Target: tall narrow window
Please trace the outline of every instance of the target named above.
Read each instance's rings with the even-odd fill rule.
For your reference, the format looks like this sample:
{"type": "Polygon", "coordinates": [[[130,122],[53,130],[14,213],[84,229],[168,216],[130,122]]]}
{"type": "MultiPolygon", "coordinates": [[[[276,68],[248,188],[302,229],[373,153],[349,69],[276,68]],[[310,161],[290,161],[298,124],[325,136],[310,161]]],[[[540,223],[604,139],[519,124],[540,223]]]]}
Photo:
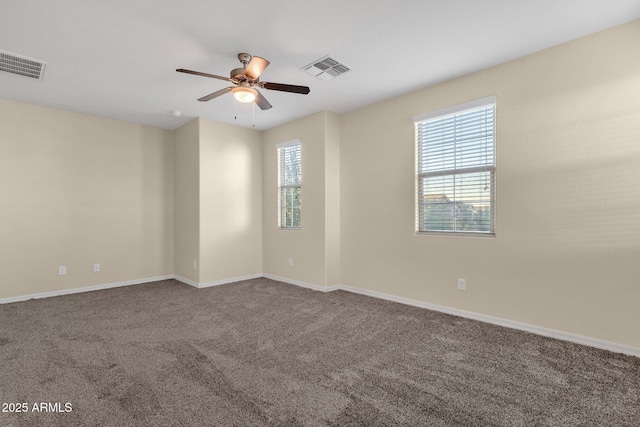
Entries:
{"type": "Polygon", "coordinates": [[[416,191],[417,195],[416,208],[416,228],[418,232],[432,232],[485,235],[493,235],[495,230],[495,97],[492,96],[453,107],[414,117],[416,129],[416,191]]]}
{"type": "Polygon", "coordinates": [[[278,161],[278,204],[279,208],[278,217],[278,224],[280,228],[297,229],[301,226],[301,142],[297,140],[293,142],[277,145],[278,161]]]}

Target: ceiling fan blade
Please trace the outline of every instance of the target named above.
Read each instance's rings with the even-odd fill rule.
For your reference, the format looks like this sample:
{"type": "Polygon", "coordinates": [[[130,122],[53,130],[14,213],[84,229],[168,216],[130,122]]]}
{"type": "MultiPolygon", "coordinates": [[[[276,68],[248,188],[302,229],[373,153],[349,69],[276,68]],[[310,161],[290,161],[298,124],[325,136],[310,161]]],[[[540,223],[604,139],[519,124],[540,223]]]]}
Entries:
{"type": "Polygon", "coordinates": [[[229,78],[220,76],[201,72],[184,69],[176,69],[177,72],[185,73],[190,74],[206,77],[218,79],[228,81],[233,81],[229,78]]]}
{"type": "Polygon", "coordinates": [[[268,82],[263,82],[259,85],[265,89],[274,90],[288,92],[302,94],[308,94],[310,91],[309,87],[285,84],[276,83],[268,82]]]}
{"type": "Polygon", "coordinates": [[[263,58],[257,56],[253,56],[246,68],[245,75],[249,77],[255,81],[271,62],[263,58]]]}
{"type": "Polygon", "coordinates": [[[272,108],[272,106],[260,92],[256,91],[257,93],[256,98],[254,102],[258,105],[261,110],[266,110],[272,108]]]}
{"type": "Polygon", "coordinates": [[[210,94],[198,99],[198,101],[205,102],[222,95],[229,92],[234,88],[232,87],[227,87],[210,94]]]}

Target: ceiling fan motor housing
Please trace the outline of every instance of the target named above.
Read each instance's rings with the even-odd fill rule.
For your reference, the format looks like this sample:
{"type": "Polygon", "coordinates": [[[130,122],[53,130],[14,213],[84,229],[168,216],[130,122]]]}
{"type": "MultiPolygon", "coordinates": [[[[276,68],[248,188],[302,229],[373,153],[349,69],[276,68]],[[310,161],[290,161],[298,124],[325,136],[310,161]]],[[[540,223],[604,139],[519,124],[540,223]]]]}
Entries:
{"type": "Polygon", "coordinates": [[[247,78],[245,75],[246,68],[252,59],[252,55],[245,53],[239,53],[238,56],[239,61],[241,62],[243,66],[242,68],[238,68],[231,70],[230,74],[230,78],[242,81],[247,80],[247,78]]]}
{"type": "Polygon", "coordinates": [[[230,71],[230,78],[242,81],[247,79],[247,78],[244,73],[245,73],[246,68],[237,68],[230,71]]]}

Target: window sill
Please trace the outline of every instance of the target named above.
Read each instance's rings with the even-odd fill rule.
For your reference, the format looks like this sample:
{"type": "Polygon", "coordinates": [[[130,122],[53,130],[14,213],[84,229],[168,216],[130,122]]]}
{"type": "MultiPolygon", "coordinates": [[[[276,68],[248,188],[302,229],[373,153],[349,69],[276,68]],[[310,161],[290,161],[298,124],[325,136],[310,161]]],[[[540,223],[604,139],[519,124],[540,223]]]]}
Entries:
{"type": "Polygon", "coordinates": [[[491,238],[495,238],[496,236],[495,232],[489,233],[462,232],[457,232],[435,231],[416,231],[414,235],[427,236],[435,235],[438,236],[447,236],[468,237],[491,238]]]}

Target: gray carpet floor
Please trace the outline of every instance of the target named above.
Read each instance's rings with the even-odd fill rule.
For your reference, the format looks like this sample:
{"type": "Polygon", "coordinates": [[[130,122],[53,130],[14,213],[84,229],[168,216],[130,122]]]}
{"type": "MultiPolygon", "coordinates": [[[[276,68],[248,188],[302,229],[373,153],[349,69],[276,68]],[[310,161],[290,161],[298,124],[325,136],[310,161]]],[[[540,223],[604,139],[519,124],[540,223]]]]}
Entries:
{"type": "Polygon", "coordinates": [[[0,306],[0,368],[1,426],[392,426],[640,426],[640,359],[342,291],[325,294],[266,279],[253,280],[199,290],[173,280],[10,304],[0,306]],[[27,412],[14,412],[18,407],[26,402],[27,412]]]}

